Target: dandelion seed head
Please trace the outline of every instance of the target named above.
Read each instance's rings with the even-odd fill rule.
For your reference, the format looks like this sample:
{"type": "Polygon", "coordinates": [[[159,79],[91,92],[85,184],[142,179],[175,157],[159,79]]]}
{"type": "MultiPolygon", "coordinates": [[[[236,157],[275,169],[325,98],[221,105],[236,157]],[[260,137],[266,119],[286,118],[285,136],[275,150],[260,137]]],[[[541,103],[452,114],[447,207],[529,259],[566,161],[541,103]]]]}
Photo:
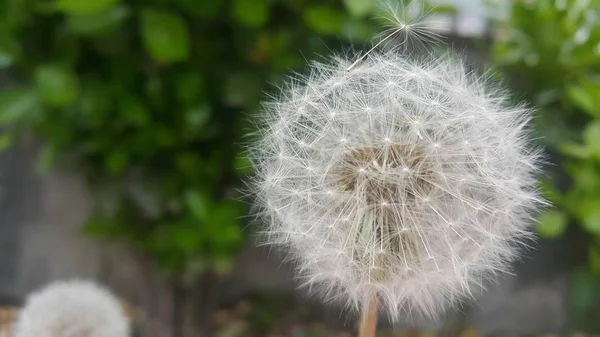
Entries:
{"type": "Polygon", "coordinates": [[[253,186],[265,225],[265,242],[285,248],[295,265],[301,282],[331,301],[341,301],[351,307],[360,308],[376,295],[389,316],[396,320],[403,314],[436,317],[452,303],[469,296],[486,278],[507,270],[518,252],[519,244],[530,237],[529,227],[534,213],[544,202],[535,188],[541,152],[531,145],[526,123],[531,113],[526,107],[509,105],[505,92],[465,69],[461,61],[451,57],[414,61],[393,52],[375,52],[366,56],[360,65],[348,71],[351,60],[336,58],[330,63],[312,63],[308,76],[300,76],[285,86],[279,96],[266,103],[262,139],[252,151],[257,172],[253,186]]]}
{"type": "Polygon", "coordinates": [[[129,322],[120,303],[110,292],[91,282],[75,280],[66,282],[57,282],[29,295],[24,308],[20,313],[15,324],[15,337],[126,337],[130,335],[130,329],[129,322]]]}

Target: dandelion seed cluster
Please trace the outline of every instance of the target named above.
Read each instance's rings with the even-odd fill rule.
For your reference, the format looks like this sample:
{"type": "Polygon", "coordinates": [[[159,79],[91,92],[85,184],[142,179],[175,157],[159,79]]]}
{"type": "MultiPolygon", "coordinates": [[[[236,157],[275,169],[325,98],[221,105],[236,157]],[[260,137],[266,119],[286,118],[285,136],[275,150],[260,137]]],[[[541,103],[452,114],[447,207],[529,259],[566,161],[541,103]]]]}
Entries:
{"type": "Polygon", "coordinates": [[[282,88],[281,94],[265,104],[266,115],[262,135],[253,152],[257,174],[253,186],[258,194],[257,203],[268,226],[265,235],[267,243],[285,247],[296,264],[301,280],[312,289],[321,291],[328,300],[340,300],[359,309],[376,296],[393,320],[403,314],[435,317],[453,302],[469,295],[487,277],[506,270],[521,243],[528,237],[533,211],[543,203],[534,186],[540,154],[530,143],[526,126],[531,113],[525,106],[511,106],[505,92],[492,86],[483,78],[467,71],[460,60],[450,57],[425,60],[408,59],[393,52],[372,52],[357,68],[347,71],[352,61],[339,57],[329,64],[313,63],[308,75],[295,77],[282,88]]]}
{"type": "Polygon", "coordinates": [[[65,282],[55,282],[40,290],[31,294],[28,298],[24,308],[19,314],[15,326],[15,337],[130,337],[130,325],[128,320],[125,316],[119,301],[107,290],[92,282],[80,280],[74,280],[65,282]]]}

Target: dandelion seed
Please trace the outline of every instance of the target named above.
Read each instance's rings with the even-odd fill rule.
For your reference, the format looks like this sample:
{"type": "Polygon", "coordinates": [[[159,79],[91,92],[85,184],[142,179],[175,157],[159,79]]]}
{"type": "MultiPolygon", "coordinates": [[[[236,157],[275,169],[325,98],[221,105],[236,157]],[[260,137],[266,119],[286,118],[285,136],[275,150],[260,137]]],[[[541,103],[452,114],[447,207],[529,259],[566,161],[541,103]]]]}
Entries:
{"type": "MultiPolygon", "coordinates": [[[[350,71],[360,66],[366,57],[381,46],[394,41],[395,48],[422,45],[438,42],[441,38],[440,34],[433,29],[432,21],[433,11],[425,9],[425,4],[419,1],[407,0],[381,2],[380,6],[383,14],[379,17],[387,24],[384,25],[385,29],[376,36],[377,43],[365,53],[356,59],[346,70],[350,71]]],[[[390,86],[395,83],[389,82],[390,86]]]]}

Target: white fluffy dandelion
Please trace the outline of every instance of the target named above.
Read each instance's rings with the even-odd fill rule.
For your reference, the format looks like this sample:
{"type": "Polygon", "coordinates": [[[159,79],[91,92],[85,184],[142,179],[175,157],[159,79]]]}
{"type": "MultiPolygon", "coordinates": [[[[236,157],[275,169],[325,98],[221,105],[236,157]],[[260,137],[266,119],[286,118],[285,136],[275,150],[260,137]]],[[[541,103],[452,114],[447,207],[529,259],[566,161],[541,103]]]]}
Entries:
{"type": "Polygon", "coordinates": [[[128,337],[130,333],[129,322],[119,301],[107,290],[91,282],[85,281],[55,282],[37,292],[32,293],[28,298],[24,309],[19,313],[15,327],[15,337],[128,337]]]}
{"type": "Polygon", "coordinates": [[[402,314],[435,317],[454,301],[465,297],[489,275],[506,271],[520,244],[528,236],[533,212],[543,202],[534,187],[540,154],[530,143],[526,125],[531,113],[525,106],[510,106],[506,93],[466,70],[462,62],[451,57],[414,61],[392,52],[373,52],[364,57],[361,64],[348,71],[353,61],[337,57],[331,64],[313,63],[307,76],[299,76],[286,85],[279,96],[265,104],[266,115],[261,140],[253,151],[257,174],[253,185],[258,195],[257,201],[267,224],[267,243],[285,247],[297,265],[298,275],[312,289],[321,291],[328,300],[341,300],[356,308],[366,308],[375,298],[394,320],[402,314]]]}

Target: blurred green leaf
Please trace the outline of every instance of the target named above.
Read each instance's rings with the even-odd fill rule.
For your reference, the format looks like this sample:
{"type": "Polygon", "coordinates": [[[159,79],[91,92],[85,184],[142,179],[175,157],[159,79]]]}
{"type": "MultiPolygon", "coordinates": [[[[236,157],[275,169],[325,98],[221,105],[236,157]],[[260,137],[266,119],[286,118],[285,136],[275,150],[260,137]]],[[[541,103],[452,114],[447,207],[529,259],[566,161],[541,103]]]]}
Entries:
{"type": "Polygon", "coordinates": [[[217,15],[219,11],[223,6],[223,0],[200,1],[196,0],[176,0],[179,5],[186,11],[204,17],[211,17],[217,15]]]}
{"type": "Polygon", "coordinates": [[[261,94],[261,81],[253,74],[249,72],[242,72],[240,73],[233,73],[229,74],[224,85],[224,102],[230,106],[248,106],[256,104],[260,100],[261,94]]]}
{"type": "Polygon", "coordinates": [[[371,25],[369,25],[359,20],[351,20],[353,21],[348,21],[344,24],[343,29],[343,36],[349,38],[350,41],[367,41],[371,39],[376,32],[371,25]]]}
{"type": "Polygon", "coordinates": [[[567,92],[569,98],[583,110],[593,116],[600,116],[600,106],[598,106],[594,103],[594,99],[590,93],[586,91],[583,87],[579,86],[575,87],[570,87],[567,92]]]}
{"type": "Polygon", "coordinates": [[[108,115],[113,108],[113,98],[110,86],[105,83],[96,81],[90,81],[82,83],[82,91],[80,100],[81,116],[85,124],[95,127],[101,126],[104,121],[108,119],[108,115]]]}
{"type": "Polygon", "coordinates": [[[149,113],[144,105],[142,101],[135,97],[130,96],[123,100],[120,110],[124,119],[129,123],[134,126],[141,127],[146,126],[150,122],[150,118],[149,113]]]}
{"type": "Polygon", "coordinates": [[[0,69],[9,67],[13,65],[16,59],[18,59],[21,55],[21,46],[15,34],[9,30],[5,28],[0,26],[0,69]]]}
{"type": "Polygon", "coordinates": [[[106,159],[106,167],[107,171],[113,174],[120,174],[124,172],[129,163],[129,157],[127,153],[123,150],[116,150],[110,153],[109,153],[106,159]]]}
{"type": "Polygon", "coordinates": [[[1,69],[9,67],[13,64],[13,57],[11,54],[0,49],[0,69],[1,69]]]}
{"type": "Polygon", "coordinates": [[[372,0],[343,0],[345,6],[348,11],[352,16],[357,17],[361,17],[367,14],[371,13],[372,10],[375,4],[372,0]]]}
{"type": "Polygon", "coordinates": [[[314,6],[316,7],[308,7],[303,14],[303,19],[308,26],[317,32],[323,34],[339,34],[343,27],[344,23],[344,18],[342,14],[328,7],[320,6],[321,7],[314,6]]]}
{"type": "Polygon", "coordinates": [[[77,15],[84,14],[88,14],[100,12],[108,9],[114,6],[120,2],[120,0],[56,0],[56,4],[58,9],[68,14],[77,15]]]}
{"type": "Polygon", "coordinates": [[[173,62],[184,61],[188,59],[190,52],[190,36],[186,24],[181,17],[169,12],[160,11],[149,9],[142,10],[141,25],[141,34],[144,45],[147,51],[156,61],[163,62],[173,62]]]}
{"type": "Polygon", "coordinates": [[[596,244],[591,244],[588,250],[588,260],[590,267],[591,272],[595,274],[596,275],[600,275],[600,247],[596,244]]]}
{"type": "MultiPolygon", "coordinates": [[[[583,163],[572,163],[568,164],[565,168],[569,173],[572,177],[574,183],[574,187],[580,192],[584,192],[585,194],[594,195],[597,190],[600,190],[600,175],[598,175],[598,170],[595,164],[591,161],[587,161],[583,163]]],[[[579,207],[587,206],[587,204],[584,204],[579,207]]]]}
{"type": "Polygon", "coordinates": [[[540,192],[544,198],[556,206],[562,202],[562,196],[559,190],[552,183],[551,177],[547,177],[539,180],[538,185],[540,192]]]}
{"type": "Polygon", "coordinates": [[[576,158],[583,159],[589,158],[591,154],[590,149],[586,146],[571,142],[567,142],[559,145],[559,149],[560,149],[562,153],[569,155],[576,158]]]}
{"type": "Polygon", "coordinates": [[[82,15],[68,16],[66,23],[69,30],[76,34],[86,36],[93,36],[111,33],[120,27],[128,18],[130,14],[129,8],[124,6],[117,6],[107,10],[91,14],[82,15]]]}
{"type": "Polygon", "coordinates": [[[543,237],[550,238],[554,238],[558,237],[562,235],[567,225],[567,217],[564,213],[557,210],[549,210],[542,213],[538,216],[538,224],[537,229],[539,234],[543,237]]]}
{"type": "Polygon", "coordinates": [[[233,201],[228,203],[222,203],[215,205],[207,215],[208,217],[206,224],[207,225],[206,230],[212,235],[209,235],[213,238],[211,243],[216,247],[214,248],[224,252],[230,252],[232,248],[237,247],[241,242],[243,238],[240,227],[235,224],[240,214],[237,206],[233,201]]]}
{"type": "Polygon", "coordinates": [[[185,193],[185,199],[187,206],[197,221],[205,222],[209,213],[209,206],[205,197],[200,193],[196,191],[190,190],[185,193]]]}
{"type": "Polygon", "coordinates": [[[205,104],[201,104],[197,106],[193,106],[189,108],[185,111],[185,117],[186,123],[188,128],[195,129],[197,130],[203,127],[209,120],[211,115],[209,106],[205,104]]]}
{"type": "Polygon", "coordinates": [[[164,92],[166,91],[163,79],[159,76],[153,76],[148,78],[145,84],[145,90],[147,98],[151,104],[152,104],[156,107],[163,107],[165,97],[164,92]]]}
{"type": "Polygon", "coordinates": [[[39,101],[35,91],[28,88],[15,88],[0,92],[0,125],[4,125],[16,122],[34,115],[39,111],[40,107],[39,101]]]}
{"type": "Polygon", "coordinates": [[[600,235],[600,208],[590,209],[585,211],[583,215],[583,224],[585,229],[589,232],[596,235],[600,235]]]}
{"type": "Polygon", "coordinates": [[[593,154],[600,159],[600,119],[587,125],[584,131],[584,137],[585,143],[589,150],[593,154]]]}
{"type": "Polygon", "coordinates": [[[42,101],[47,104],[54,107],[61,108],[69,106],[75,103],[79,97],[80,89],[79,81],[76,74],[70,69],[63,66],[52,64],[46,64],[38,67],[35,72],[35,81],[37,91],[42,101]]]}
{"type": "Polygon", "coordinates": [[[200,98],[204,97],[205,83],[203,78],[201,75],[194,73],[187,73],[181,75],[177,78],[176,87],[176,91],[177,97],[179,101],[185,104],[190,104],[194,102],[200,98]]]}
{"type": "Polygon", "coordinates": [[[269,8],[267,0],[233,0],[233,17],[240,23],[248,26],[257,27],[261,26],[267,21],[269,13],[269,8]]]}

